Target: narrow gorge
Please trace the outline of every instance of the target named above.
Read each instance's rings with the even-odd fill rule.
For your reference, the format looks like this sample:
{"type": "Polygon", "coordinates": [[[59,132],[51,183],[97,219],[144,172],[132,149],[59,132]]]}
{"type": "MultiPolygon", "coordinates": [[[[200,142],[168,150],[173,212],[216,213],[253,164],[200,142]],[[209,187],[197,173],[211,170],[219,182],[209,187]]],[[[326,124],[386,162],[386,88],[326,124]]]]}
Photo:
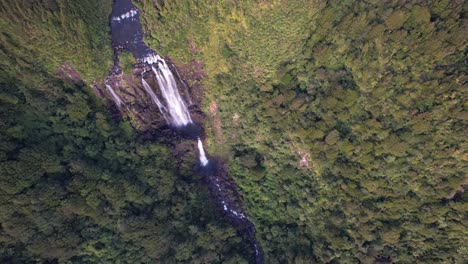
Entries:
{"type": "Polygon", "coordinates": [[[467,112],[468,56],[468,1],[456,0],[355,1],[285,0],[98,0],[1,0],[0,11],[0,263],[62,263],[73,264],[156,263],[271,264],[296,263],[465,263],[468,258],[467,206],[468,168],[467,112]]]}
{"type": "Polygon", "coordinates": [[[143,31],[139,20],[140,12],[136,6],[129,0],[115,0],[113,6],[110,22],[112,35],[112,46],[114,53],[114,65],[104,83],[105,91],[98,90],[98,94],[112,101],[115,107],[121,115],[132,115],[141,122],[141,130],[150,130],[155,128],[144,127],[144,123],[164,123],[171,129],[186,138],[196,141],[199,157],[200,169],[206,180],[211,196],[218,207],[220,214],[229,220],[240,234],[249,240],[255,254],[255,263],[263,263],[263,255],[261,247],[256,237],[255,226],[249,219],[242,207],[235,183],[229,178],[225,164],[214,157],[209,157],[205,152],[202,140],[204,136],[202,122],[197,123],[192,120],[189,108],[193,104],[189,88],[178,72],[175,64],[169,63],[156,52],[146,45],[143,40],[143,31]],[[119,55],[128,50],[137,62],[133,66],[133,74],[138,76],[141,83],[133,83],[134,91],[127,91],[121,86],[121,82],[124,78],[122,68],[120,64],[119,55]],[[124,95],[131,95],[132,100],[140,101],[139,94],[135,91],[144,92],[146,97],[151,98],[150,102],[143,103],[146,115],[138,111],[124,95]],[[184,89],[181,94],[179,87],[184,89]],[[151,118],[158,119],[142,121],[151,118]],[[152,112],[158,110],[159,114],[152,112]]]}

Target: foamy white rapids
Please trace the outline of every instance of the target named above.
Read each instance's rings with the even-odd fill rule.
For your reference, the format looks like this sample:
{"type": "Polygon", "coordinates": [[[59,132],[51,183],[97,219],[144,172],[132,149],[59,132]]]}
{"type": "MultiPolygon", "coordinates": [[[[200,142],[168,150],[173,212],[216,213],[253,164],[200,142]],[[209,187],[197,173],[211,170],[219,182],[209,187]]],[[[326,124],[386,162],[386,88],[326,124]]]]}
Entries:
{"type": "Polygon", "coordinates": [[[202,166],[206,166],[207,165],[209,161],[206,156],[204,150],[202,141],[198,137],[198,143],[199,155],[199,159],[202,166]]]}
{"type": "Polygon", "coordinates": [[[257,244],[258,243],[254,243],[255,256],[256,255],[257,257],[260,253],[259,248],[257,244]]]}
{"type": "Polygon", "coordinates": [[[112,20],[121,22],[119,21],[126,19],[131,18],[138,14],[138,9],[134,8],[136,9],[131,9],[131,10],[119,16],[113,17],[112,20]]]}
{"type": "Polygon", "coordinates": [[[170,123],[178,127],[184,126],[188,124],[192,123],[191,117],[187,107],[179,93],[176,82],[173,75],[165,61],[158,55],[156,55],[155,59],[158,65],[158,69],[152,66],[152,70],[156,76],[157,81],[163,97],[166,103],[166,107],[169,113],[170,123]]]}
{"type": "Polygon", "coordinates": [[[145,90],[150,96],[152,100],[157,106],[159,110],[167,122],[169,122],[167,115],[167,110],[166,108],[161,102],[148,83],[142,78],[142,83],[145,90]]]}
{"type": "Polygon", "coordinates": [[[105,85],[105,86],[107,90],[110,94],[113,100],[119,109],[122,105],[124,105],[124,103],[123,101],[114,90],[110,85],[106,84],[105,85]]]}
{"type": "Polygon", "coordinates": [[[162,60],[162,59],[159,55],[155,54],[150,54],[148,55],[142,59],[140,59],[143,63],[147,63],[147,64],[151,65],[155,63],[158,63],[158,60],[162,60]]]}

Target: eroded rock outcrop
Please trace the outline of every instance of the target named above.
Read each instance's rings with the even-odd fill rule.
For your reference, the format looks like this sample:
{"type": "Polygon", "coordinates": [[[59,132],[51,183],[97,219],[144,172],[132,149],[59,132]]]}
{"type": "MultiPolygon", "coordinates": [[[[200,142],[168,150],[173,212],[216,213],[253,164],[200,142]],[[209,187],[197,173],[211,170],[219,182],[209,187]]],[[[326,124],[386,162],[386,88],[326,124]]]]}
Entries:
{"type": "MultiPolygon", "coordinates": [[[[119,113],[124,118],[128,118],[135,129],[148,135],[156,131],[161,135],[161,131],[165,130],[177,135],[197,140],[200,162],[200,168],[216,204],[225,217],[232,223],[239,233],[245,236],[250,242],[255,253],[255,263],[263,263],[263,253],[259,243],[256,238],[256,232],[253,222],[248,218],[237,193],[237,185],[228,177],[226,163],[211,157],[205,153],[201,138],[204,138],[203,123],[204,115],[199,107],[203,92],[201,81],[204,76],[201,62],[195,61],[186,67],[181,67],[181,73],[171,61],[163,58],[147,46],[143,41],[143,34],[139,20],[140,12],[129,0],[115,0],[110,23],[112,31],[112,46],[114,50],[114,66],[103,83],[96,84],[95,89],[97,94],[105,98],[119,113]],[[132,69],[132,73],[124,73],[119,63],[119,54],[124,51],[130,51],[137,62],[132,69]]],[[[184,145],[176,145],[175,150],[178,156],[185,156],[184,145]]]]}
{"type": "MultiPolygon", "coordinates": [[[[99,83],[95,83],[93,87],[97,95],[104,98],[109,104],[119,111],[121,117],[129,119],[133,127],[139,131],[157,130],[166,127],[167,124],[157,105],[153,102],[150,96],[145,90],[142,81],[143,78],[149,85],[158,98],[162,98],[161,91],[156,79],[155,75],[152,71],[150,66],[140,63],[134,65],[131,73],[125,73],[121,70],[117,71],[113,70],[105,80],[99,83]]],[[[194,83],[198,81],[185,81],[183,75],[187,72],[192,72],[188,70],[191,66],[185,66],[183,71],[176,71],[175,65],[171,64],[170,68],[173,68],[176,73],[178,87],[183,87],[181,93],[188,105],[192,118],[195,123],[202,123],[204,115],[200,108],[200,96],[193,96],[193,94],[200,95],[199,86],[194,89],[187,84],[194,83]]]]}

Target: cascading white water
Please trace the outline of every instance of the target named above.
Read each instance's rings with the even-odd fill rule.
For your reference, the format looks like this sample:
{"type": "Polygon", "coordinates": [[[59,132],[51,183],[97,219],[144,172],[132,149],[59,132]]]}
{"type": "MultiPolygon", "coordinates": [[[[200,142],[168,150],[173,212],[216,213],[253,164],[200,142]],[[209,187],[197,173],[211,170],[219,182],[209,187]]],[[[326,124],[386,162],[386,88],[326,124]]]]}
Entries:
{"type": "Polygon", "coordinates": [[[189,91],[188,87],[185,82],[181,77],[177,69],[177,68],[174,67],[174,69],[176,73],[178,78],[183,85],[185,89],[184,90],[189,106],[193,105],[193,104],[189,91]]]}
{"type": "Polygon", "coordinates": [[[198,142],[199,156],[200,162],[202,166],[206,166],[207,165],[209,161],[206,156],[204,150],[202,141],[198,137],[198,142]]]}
{"type": "Polygon", "coordinates": [[[123,101],[113,89],[110,85],[106,84],[105,85],[105,86],[107,90],[110,94],[112,96],[113,100],[119,109],[124,105],[124,103],[123,101]]]}
{"type": "Polygon", "coordinates": [[[148,83],[142,78],[142,83],[145,90],[150,96],[153,102],[156,103],[157,106],[159,110],[167,122],[169,122],[169,120],[166,113],[168,112],[167,108],[163,105],[148,83]]]}
{"type": "MultiPolygon", "coordinates": [[[[150,67],[154,73],[161,92],[155,93],[153,89],[145,80],[142,80],[142,85],[153,101],[158,107],[168,124],[185,133],[191,137],[195,134],[201,134],[193,124],[187,106],[193,106],[187,85],[180,77],[175,67],[172,69],[185,89],[179,94],[176,81],[166,62],[145,44],[143,39],[144,33],[139,22],[140,12],[136,6],[134,6],[130,0],[115,0],[111,19],[112,39],[115,47],[121,47],[131,52],[140,64],[145,64],[150,67]],[[182,96],[180,95],[187,95],[186,99],[182,96]],[[158,97],[162,97],[160,101],[158,97]],[[186,100],[185,103],[182,98],[186,100]]],[[[224,210],[224,215],[228,216],[233,221],[234,227],[238,227],[238,231],[246,235],[253,244],[255,252],[255,264],[263,264],[263,256],[261,247],[256,238],[256,234],[255,227],[245,214],[235,198],[235,188],[225,180],[219,170],[208,169],[216,164],[216,159],[209,160],[206,156],[202,141],[198,137],[198,147],[200,164],[204,167],[203,172],[209,184],[214,184],[210,190],[213,194],[213,198],[218,201],[224,210]]],[[[126,103],[114,91],[111,87],[106,86],[109,94],[110,94],[118,107],[122,106],[126,107],[126,103]]],[[[122,74],[118,61],[116,59],[111,75],[122,74]]],[[[114,49],[116,55],[118,59],[120,49],[114,49]]]]}
{"type": "Polygon", "coordinates": [[[184,126],[193,122],[192,121],[188,109],[179,93],[175,79],[167,64],[159,55],[155,55],[154,57],[146,60],[158,64],[158,68],[155,68],[152,64],[152,70],[156,76],[159,87],[160,87],[161,93],[166,103],[166,108],[169,116],[169,122],[178,127],[184,126]]]}
{"type": "Polygon", "coordinates": [[[111,19],[114,21],[116,21],[121,22],[119,21],[124,20],[129,18],[133,18],[138,14],[139,10],[136,8],[135,8],[125,13],[120,15],[121,16],[116,16],[111,19]]]}
{"type": "MultiPolygon", "coordinates": [[[[167,121],[178,127],[184,126],[193,123],[191,119],[189,111],[178,90],[176,81],[171,71],[165,61],[158,55],[153,54],[143,59],[143,61],[151,65],[152,70],[156,76],[157,81],[162,95],[166,103],[166,106],[161,102],[148,83],[142,78],[142,83],[145,90],[150,96],[152,100],[158,107],[161,113],[167,121]],[[157,68],[153,67],[155,63],[159,66],[157,68]]],[[[204,150],[202,141],[198,138],[199,159],[202,166],[206,166],[209,162],[207,158],[204,150]]],[[[187,87],[185,87],[187,90],[187,96],[189,96],[187,87]]]]}

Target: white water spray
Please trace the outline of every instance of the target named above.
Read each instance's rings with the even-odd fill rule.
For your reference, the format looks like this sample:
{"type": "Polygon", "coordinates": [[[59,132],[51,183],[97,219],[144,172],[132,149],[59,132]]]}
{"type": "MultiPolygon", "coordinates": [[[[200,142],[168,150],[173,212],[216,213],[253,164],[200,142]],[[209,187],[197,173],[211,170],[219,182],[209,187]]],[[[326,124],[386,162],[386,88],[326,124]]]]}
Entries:
{"type": "Polygon", "coordinates": [[[110,85],[106,84],[105,85],[105,86],[107,90],[110,94],[111,95],[113,100],[119,109],[124,105],[124,103],[123,101],[114,90],[110,85]]]}
{"type": "Polygon", "coordinates": [[[157,69],[152,66],[152,70],[156,76],[159,87],[160,87],[161,93],[167,104],[167,108],[169,113],[171,123],[178,127],[184,126],[192,122],[188,109],[180,95],[177,88],[177,84],[172,73],[169,68],[165,61],[156,54],[156,60],[159,66],[157,69]]]}
{"type": "Polygon", "coordinates": [[[169,121],[169,120],[166,113],[167,113],[168,110],[167,109],[161,102],[148,83],[142,78],[142,83],[145,90],[150,96],[152,100],[157,106],[160,112],[163,116],[168,123],[169,121]]]}
{"type": "Polygon", "coordinates": [[[125,13],[120,15],[121,16],[116,16],[112,18],[113,21],[117,21],[119,22],[126,19],[135,17],[138,13],[139,12],[138,9],[134,8],[136,9],[131,9],[131,10],[125,13]]]}
{"type": "Polygon", "coordinates": [[[202,141],[198,137],[198,144],[199,154],[200,164],[201,162],[202,166],[206,166],[207,165],[209,161],[206,156],[204,150],[202,141]]]}

